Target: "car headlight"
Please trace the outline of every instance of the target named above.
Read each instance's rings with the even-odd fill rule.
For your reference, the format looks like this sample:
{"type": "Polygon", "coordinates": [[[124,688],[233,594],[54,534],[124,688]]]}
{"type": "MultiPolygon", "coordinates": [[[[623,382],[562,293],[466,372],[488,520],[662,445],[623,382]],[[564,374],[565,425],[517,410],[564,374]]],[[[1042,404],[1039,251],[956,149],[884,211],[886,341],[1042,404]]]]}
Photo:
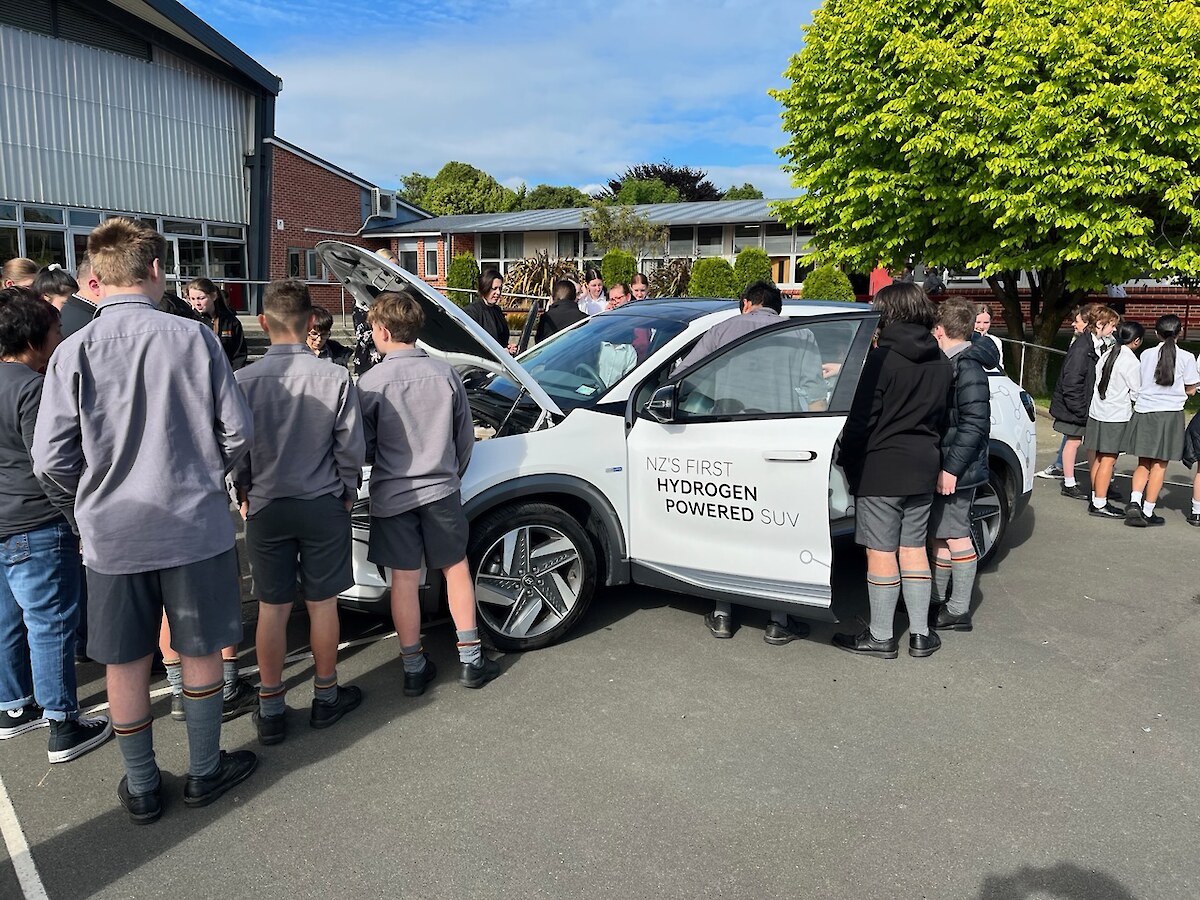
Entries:
{"type": "Polygon", "coordinates": [[[1030,394],[1023,390],[1020,393],[1020,399],[1031,422],[1036,422],[1036,411],[1034,401],[1030,394]]]}

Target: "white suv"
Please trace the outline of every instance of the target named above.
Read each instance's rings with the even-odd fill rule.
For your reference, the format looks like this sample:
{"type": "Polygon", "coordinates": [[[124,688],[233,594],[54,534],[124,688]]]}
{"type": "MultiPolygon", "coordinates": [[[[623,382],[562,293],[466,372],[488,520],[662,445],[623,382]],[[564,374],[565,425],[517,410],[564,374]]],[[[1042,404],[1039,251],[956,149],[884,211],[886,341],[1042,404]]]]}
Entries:
{"type": "MultiPolygon", "coordinates": [[[[583,615],[599,586],[635,583],[767,609],[785,609],[801,618],[837,621],[831,611],[832,538],[853,532],[853,499],[832,459],[877,322],[874,311],[862,304],[787,301],[782,324],[750,333],[681,372],[672,368],[710,327],[739,313],[730,300],[668,299],[638,301],[580,322],[514,359],[461,310],[420,279],[363,249],[332,241],[317,245],[325,263],[354,297],[369,303],[378,293],[410,285],[421,295],[427,320],[420,345],[459,368],[472,406],[478,441],[461,488],[471,530],[468,555],[474,577],[480,622],[496,648],[530,650],[560,640],[583,615]]],[[[1032,401],[998,370],[991,374],[990,483],[976,492],[971,525],[981,560],[989,558],[1031,495],[1035,448],[1032,401]]],[[[365,485],[354,513],[356,585],[339,599],[347,607],[387,611],[388,574],[365,559],[369,508],[365,485]]]]}

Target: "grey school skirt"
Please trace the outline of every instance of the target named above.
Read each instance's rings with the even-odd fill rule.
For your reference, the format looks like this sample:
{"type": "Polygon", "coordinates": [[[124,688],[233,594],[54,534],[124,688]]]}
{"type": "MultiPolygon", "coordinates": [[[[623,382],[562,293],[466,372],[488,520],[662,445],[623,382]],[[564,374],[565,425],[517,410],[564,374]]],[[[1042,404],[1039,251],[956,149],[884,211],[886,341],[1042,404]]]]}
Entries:
{"type": "Polygon", "coordinates": [[[1118,454],[1124,451],[1126,444],[1126,437],[1129,426],[1129,421],[1115,422],[1102,421],[1089,417],[1086,427],[1084,442],[1086,448],[1095,452],[1107,454],[1118,454]]]}
{"type": "Polygon", "coordinates": [[[1141,458],[1170,461],[1182,459],[1185,426],[1183,411],[1134,413],[1125,436],[1124,451],[1141,458]]]}

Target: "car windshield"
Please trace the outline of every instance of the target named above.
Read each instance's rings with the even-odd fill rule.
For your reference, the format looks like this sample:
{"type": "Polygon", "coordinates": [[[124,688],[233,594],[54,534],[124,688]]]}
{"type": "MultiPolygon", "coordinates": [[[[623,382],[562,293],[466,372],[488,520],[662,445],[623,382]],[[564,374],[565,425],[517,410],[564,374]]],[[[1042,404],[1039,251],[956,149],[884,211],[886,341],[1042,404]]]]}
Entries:
{"type": "MultiPolygon", "coordinates": [[[[521,365],[564,410],[592,405],[631,370],[684,330],[688,323],[679,319],[623,313],[615,315],[597,315],[564,332],[557,334],[523,354],[519,359],[521,365]]],[[[496,375],[487,388],[513,398],[521,389],[505,376],[496,375]]]]}

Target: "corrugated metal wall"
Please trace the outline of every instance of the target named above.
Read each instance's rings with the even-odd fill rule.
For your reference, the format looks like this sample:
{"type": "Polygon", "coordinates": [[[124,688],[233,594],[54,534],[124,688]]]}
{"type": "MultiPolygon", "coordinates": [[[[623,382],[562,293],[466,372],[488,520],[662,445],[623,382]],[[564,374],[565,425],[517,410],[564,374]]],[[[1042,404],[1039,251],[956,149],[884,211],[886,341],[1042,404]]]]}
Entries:
{"type": "Polygon", "coordinates": [[[249,201],[244,175],[244,155],[252,151],[252,95],[156,48],[152,63],[0,25],[0,198],[247,224],[249,201]]]}

